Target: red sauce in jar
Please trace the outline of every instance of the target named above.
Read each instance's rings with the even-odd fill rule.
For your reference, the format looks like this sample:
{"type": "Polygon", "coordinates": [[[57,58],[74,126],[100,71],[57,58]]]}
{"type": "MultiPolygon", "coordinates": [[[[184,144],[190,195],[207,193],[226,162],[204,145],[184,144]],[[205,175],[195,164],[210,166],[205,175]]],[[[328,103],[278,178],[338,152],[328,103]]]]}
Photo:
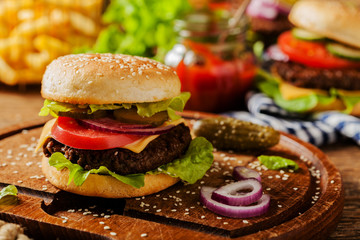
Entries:
{"type": "Polygon", "coordinates": [[[191,97],[186,106],[186,109],[210,112],[220,112],[242,108],[245,93],[251,87],[252,81],[256,71],[253,55],[249,52],[244,52],[238,56],[231,56],[230,59],[222,59],[218,54],[214,54],[211,50],[211,45],[186,40],[183,43],[187,50],[193,52],[193,57],[192,61],[187,61],[186,57],[181,60],[178,65],[174,67],[182,83],[182,91],[190,91],[191,97]]]}

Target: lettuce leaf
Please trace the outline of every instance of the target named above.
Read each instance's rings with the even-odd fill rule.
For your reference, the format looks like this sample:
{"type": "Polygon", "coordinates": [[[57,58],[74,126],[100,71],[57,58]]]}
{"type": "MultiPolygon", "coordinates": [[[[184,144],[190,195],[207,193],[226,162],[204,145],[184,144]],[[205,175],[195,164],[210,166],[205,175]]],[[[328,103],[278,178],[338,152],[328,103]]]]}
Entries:
{"type": "Polygon", "coordinates": [[[188,92],[183,92],[178,96],[171,99],[153,103],[140,103],[136,104],[137,108],[137,113],[141,116],[145,117],[149,117],[153,115],[158,112],[165,111],[167,111],[170,118],[170,119],[175,120],[176,120],[182,117],[176,114],[176,111],[183,111],[184,108],[186,103],[189,99],[190,97],[190,93],[188,92]]]}
{"type": "Polygon", "coordinates": [[[13,185],[9,185],[5,187],[0,191],[0,205],[9,205],[16,204],[18,199],[17,196],[17,192],[18,194],[17,188],[13,185]]]}
{"type": "Polygon", "coordinates": [[[188,150],[185,155],[178,159],[174,161],[160,167],[152,173],[165,173],[175,177],[178,177],[187,182],[192,184],[203,177],[207,170],[211,167],[213,160],[213,153],[212,155],[213,148],[212,144],[203,137],[196,137],[191,143],[188,150]]]}
{"type": "Polygon", "coordinates": [[[63,103],[46,99],[43,106],[40,111],[39,116],[46,116],[50,114],[55,117],[57,117],[59,112],[68,112],[75,111],[79,109],[86,109],[87,113],[91,114],[99,110],[114,110],[124,108],[129,109],[133,106],[137,106],[137,112],[140,116],[145,117],[150,117],[156,113],[163,111],[167,111],[170,119],[175,120],[182,118],[175,113],[178,111],[183,111],[186,103],[190,97],[190,92],[183,92],[178,96],[174,97],[174,98],[162,101],[149,103],[141,103],[131,104],[127,103],[117,104],[104,104],[98,105],[94,104],[84,105],[76,105],[67,103],[63,103]]]}
{"type": "Polygon", "coordinates": [[[270,97],[274,99],[275,103],[282,108],[288,111],[295,112],[305,112],[312,109],[319,104],[322,105],[326,105],[336,100],[336,96],[330,94],[328,96],[316,94],[311,94],[307,96],[301,97],[295,99],[289,100],[284,99],[279,89],[280,80],[268,73],[262,70],[259,70],[256,77],[256,82],[258,89],[270,97]]]}
{"type": "Polygon", "coordinates": [[[122,182],[138,188],[142,187],[144,184],[144,174],[132,174],[124,176],[119,175],[109,170],[104,166],[102,166],[98,169],[84,170],[80,165],[72,163],[72,162],[65,158],[63,154],[59,152],[54,152],[49,159],[49,164],[54,167],[59,171],[65,168],[68,168],[70,173],[69,174],[68,184],[70,184],[72,180],[76,186],[81,186],[90,174],[110,175],[111,176],[122,182]]]}
{"type": "Polygon", "coordinates": [[[344,111],[344,113],[350,114],[351,113],[353,109],[356,104],[360,103],[360,96],[351,95],[349,96],[343,93],[343,92],[336,89],[331,89],[330,92],[334,95],[338,96],[344,103],[346,107],[346,108],[344,111]]]}
{"type": "Polygon", "coordinates": [[[293,169],[296,171],[299,167],[297,163],[292,160],[283,157],[277,156],[272,156],[262,155],[258,157],[258,158],[261,164],[265,165],[268,169],[276,170],[280,169],[289,168],[293,169]]]}
{"type": "Polygon", "coordinates": [[[112,0],[104,12],[102,19],[106,25],[100,33],[92,49],[83,49],[83,51],[110,53],[118,53],[150,57],[163,61],[165,55],[176,43],[178,34],[174,29],[174,21],[180,18],[192,9],[188,1],[178,0],[150,0],[112,0]]]}
{"type": "MultiPolygon", "coordinates": [[[[193,140],[184,156],[170,163],[161,166],[156,170],[148,172],[148,174],[155,174],[164,173],[174,177],[178,177],[184,181],[193,184],[199,179],[201,179],[206,172],[211,167],[213,160],[212,152],[213,148],[210,142],[208,142],[205,138],[199,137],[193,140]]],[[[49,164],[59,170],[66,168],[69,169],[69,174],[68,185],[73,181],[76,186],[81,186],[90,174],[94,174],[109,175],[124,183],[137,188],[144,186],[144,182],[145,174],[132,174],[124,176],[115,173],[111,171],[104,166],[102,166],[98,169],[85,170],[79,165],[73,163],[67,159],[65,157],[62,153],[56,151],[49,159],[49,164]]]]}

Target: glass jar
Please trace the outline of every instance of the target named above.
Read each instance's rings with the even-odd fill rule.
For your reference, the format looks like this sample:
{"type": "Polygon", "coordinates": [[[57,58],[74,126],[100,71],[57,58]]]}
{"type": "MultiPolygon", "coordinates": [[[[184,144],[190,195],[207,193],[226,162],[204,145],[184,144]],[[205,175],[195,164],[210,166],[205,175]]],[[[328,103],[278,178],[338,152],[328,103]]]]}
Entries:
{"type": "Polygon", "coordinates": [[[250,88],[256,69],[254,54],[246,48],[245,39],[245,35],[247,24],[245,19],[241,20],[234,28],[229,29],[229,18],[222,16],[218,16],[211,11],[193,12],[182,20],[176,22],[175,27],[179,34],[179,42],[167,54],[165,58],[165,63],[175,69],[182,83],[182,91],[187,91],[191,93],[191,97],[185,109],[210,112],[220,112],[231,110],[239,109],[243,107],[245,92],[250,88]]]}

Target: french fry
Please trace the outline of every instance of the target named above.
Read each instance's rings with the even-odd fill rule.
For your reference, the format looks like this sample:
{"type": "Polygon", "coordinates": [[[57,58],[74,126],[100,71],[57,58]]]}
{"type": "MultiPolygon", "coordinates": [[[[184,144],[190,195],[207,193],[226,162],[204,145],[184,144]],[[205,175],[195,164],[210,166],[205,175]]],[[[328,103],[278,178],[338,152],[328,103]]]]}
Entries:
{"type": "Polygon", "coordinates": [[[17,12],[17,17],[19,21],[29,21],[34,19],[35,17],[35,13],[33,9],[23,9],[17,12]]]}
{"type": "Polygon", "coordinates": [[[55,58],[64,54],[69,53],[71,48],[69,44],[58,39],[47,35],[38,35],[34,40],[34,47],[39,51],[46,51],[49,53],[51,58],[55,58]]]}
{"type": "Polygon", "coordinates": [[[31,69],[33,69],[40,72],[45,70],[46,66],[50,61],[50,56],[49,52],[45,51],[43,51],[39,53],[33,53],[31,52],[25,55],[25,62],[27,66],[31,69]]]}
{"type": "Polygon", "coordinates": [[[94,44],[101,27],[100,21],[103,0],[5,0],[0,0],[0,82],[10,85],[33,83],[40,83],[44,71],[47,65],[54,59],[62,55],[71,53],[77,48],[84,46],[90,47],[94,44]]]}
{"type": "Polygon", "coordinates": [[[37,71],[33,69],[29,69],[25,68],[17,71],[17,80],[18,84],[32,84],[39,83],[39,78],[40,80],[42,79],[43,71],[37,71]]]}
{"type": "Polygon", "coordinates": [[[1,22],[0,23],[0,39],[2,38],[6,38],[9,34],[10,30],[7,26],[7,25],[1,22]]]}
{"type": "Polygon", "coordinates": [[[91,18],[87,17],[84,15],[77,12],[72,12],[74,11],[70,12],[70,22],[73,28],[81,33],[82,33],[88,36],[96,36],[98,32],[97,27],[95,23],[91,18]]]}
{"type": "Polygon", "coordinates": [[[50,28],[50,20],[48,16],[43,16],[35,20],[23,22],[21,23],[17,26],[11,31],[10,36],[34,36],[38,34],[46,33],[50,28]]]}
{"type": "Polygon", "coordinates": [[[5,83],[5,84],[12,85],[16,85],[17,83],[17,75],[15,70],[9,65],[7,63],[1,56],[0,59],[0,77],[1,81],[5,83]]]}
{"type": "Polygon", "coordinates": [[[14,59],[11,61],[13,61],[21,56],[17,57],[15,56],[19,55],[15,52],[19,52],[15,49],[19,49],[19,51],[25,52],[31,50],[31,43],[29,42],[25,39],[21,37],[9,37],[11,38],[0,39],[0,54],[4,59],[8,59],[9,60],[14,59]],[[14,53],[11,52],[15,51],[14,52],[14,53]]]}

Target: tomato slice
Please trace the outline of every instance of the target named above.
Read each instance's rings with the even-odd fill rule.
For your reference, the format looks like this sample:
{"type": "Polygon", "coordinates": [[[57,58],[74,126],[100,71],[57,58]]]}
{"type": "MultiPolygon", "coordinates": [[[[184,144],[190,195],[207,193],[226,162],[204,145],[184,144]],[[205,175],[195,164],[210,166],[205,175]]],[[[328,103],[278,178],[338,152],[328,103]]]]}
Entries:
{"type": "Polygon", "coordinates": [[[101,131],[96,130],[87,128],[80,125],[78,123],[75,119],[68,117],[58,117],[58,118],[51,131],[51,136],[56,140],[68,146],[75,148],[81,149],[98,150],[109,149],[118,147],[122,147],[129,144],[134,142],[144,137],[145,136],[123,134],[101,131]]]}
{"type": "Polygon", "coordinates": [[[358,62],[350,61],[345,59],[339,58],[329,53],[323,43],[319,42],[314,42],[297,39],[292,35],[291,31],[288,31],[281,34],[278,39],[278,44],[280,48],[283,52],[289,56],[290,60],[312,67],[325,68],[349,68],[360,67],[360,63],[358,62]]]}

